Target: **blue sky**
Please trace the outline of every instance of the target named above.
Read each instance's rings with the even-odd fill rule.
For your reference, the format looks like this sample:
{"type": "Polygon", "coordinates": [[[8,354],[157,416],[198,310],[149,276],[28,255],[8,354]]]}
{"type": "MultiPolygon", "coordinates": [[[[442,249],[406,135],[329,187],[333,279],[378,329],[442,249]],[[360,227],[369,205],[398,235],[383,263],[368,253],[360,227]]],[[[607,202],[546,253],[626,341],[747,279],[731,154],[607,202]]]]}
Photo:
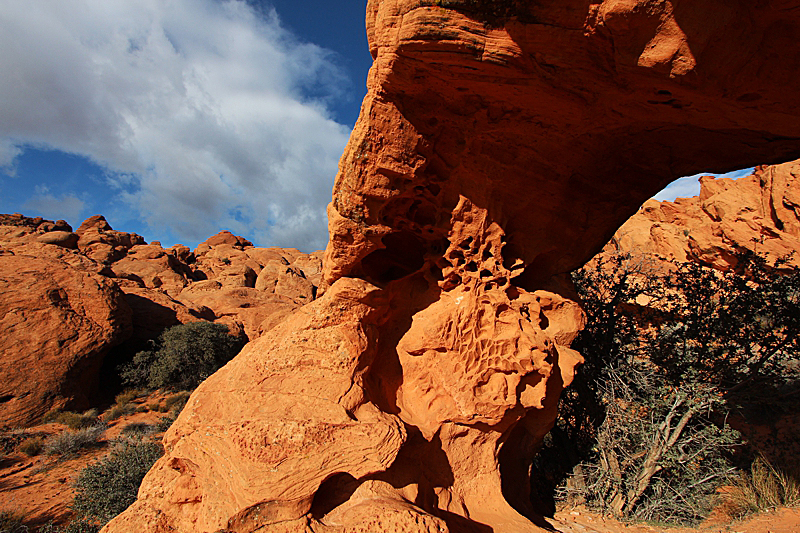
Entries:
{"type": "MultiPolygon", "coordinates": [[[[133,231],[167,246],[179,242],[193,246],[223,228],[266,246],[292,246],[307,251],[323,248],[327,239],[326,209],[339,158],[358,114],[370,62],[364,27],[365,0],[341,2],[306,0],[29,0],[4,2],[0,8],[0,159],[0,212],[67,220],[75,227],[92,214],[104,214],[115,229],[133,231]]],[[[659,198],[697,194],[685,179],[659,198]]]]}

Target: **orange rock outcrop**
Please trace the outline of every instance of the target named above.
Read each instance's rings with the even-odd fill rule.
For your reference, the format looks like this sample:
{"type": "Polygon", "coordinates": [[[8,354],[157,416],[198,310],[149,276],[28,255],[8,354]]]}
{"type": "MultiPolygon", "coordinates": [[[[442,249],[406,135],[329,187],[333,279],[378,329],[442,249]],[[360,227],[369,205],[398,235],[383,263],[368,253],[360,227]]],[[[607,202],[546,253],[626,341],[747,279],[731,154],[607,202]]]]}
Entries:
{"type": "Polygon", "coordinates": [[[706,170],[718,172],[800,157],[799,48],[800,16],[793,1],[734,3],[669,0],[571,0],[556,2],[465,0],[368,0],[367,33],[374,62],[360,116],[341,161],[328,213],[330,237],[323,267],[329,290],[257,341],[198,389],[165,439],[166,454],[144,480],[137,502],[105,528],[103,533],[142,532],[512,532],[539,531],[526,504],[530,453],[553,424],[559,395],[582,358],[568,347],[584,320],[565,274],[594,255],[642,202],[677,177],[706,170]]]}
{"type": "Polygon", "coordinates": [[[757,167],[753,175],[736,180],[701,177],[701,191],[698,197],[679,198],[672,202],[661,202],[650,200],[618,230],[606,248],[605,253],[619,252],[643,255],[668,261],[686,262],[693,261],[722,270],[727,270],[736,266],[737,254],[746,251],[754,252],[772,261],[795,254],[789,259],[789,266],[800,268],[800,160],[783,164],[757,167]]]}
{"type": "Polygon", "coordinates": [[[33,423],[52,408],[86,409],[99,392],[100,371],[106,357],[128,357],[168,327],[190,321],[207,320],[225,323],[233,332],[246,334],[252,340],[272,328],[294,309],[311,301],[325,290],[321,277],[321,251],[306,255],[294,249],[256,248],[247,240],[224,231],[201,244],[194,252],[180,245],[166,250],[157,243],[147,244],[139,234],[115,231],[99,214],[86,220],[75,233],[65,221],[55,222],[18,215],[0,215],[0,348],[0,371],[4,377],[0,387],[0,426],[16,427],[33,423]]]}
{"type": "Polygon", "coordinates": [[[98,387],[97,381],[101,364],[110,349],[131,335],[130,311],[121,292],[111,281],[100,275],[80,270],[59,259],[29,255],[30,250],[0,254],[0,376],[0,426],[22,426],[35,422],[50,409],[67,406],[77,409],[88,409],[90,396],[98,387]]]}

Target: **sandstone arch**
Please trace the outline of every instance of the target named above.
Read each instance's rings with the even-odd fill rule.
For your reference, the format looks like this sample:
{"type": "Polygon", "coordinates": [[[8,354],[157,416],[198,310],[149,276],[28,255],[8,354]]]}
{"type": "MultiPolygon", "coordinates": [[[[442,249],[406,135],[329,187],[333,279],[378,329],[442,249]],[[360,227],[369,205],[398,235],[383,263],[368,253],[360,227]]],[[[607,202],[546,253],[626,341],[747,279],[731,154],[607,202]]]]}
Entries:
{"type": "Polygon", "coordinates": [[[374,60],[360,117],[340,165],[329,213],[331,235],[324,268],[332,288],[269,334],[248,345],[236,359],[202,385],[165,439],[167,454],[146,477],[138,502],[103,531],[263,532],[450,531],[538,532],[524,513],[523,479],[500,478],[500,469],[523,469],[525,454],[551,426],[559,393],[581,358],[568,346],[584,320],[564,275],[594,254],[644,200],[675,178],[700,171],[723,171],[800,157],[799,76],[800,1],[632,0],[443,1],[369,0],[367,7],[367,31],[374,60]]]}

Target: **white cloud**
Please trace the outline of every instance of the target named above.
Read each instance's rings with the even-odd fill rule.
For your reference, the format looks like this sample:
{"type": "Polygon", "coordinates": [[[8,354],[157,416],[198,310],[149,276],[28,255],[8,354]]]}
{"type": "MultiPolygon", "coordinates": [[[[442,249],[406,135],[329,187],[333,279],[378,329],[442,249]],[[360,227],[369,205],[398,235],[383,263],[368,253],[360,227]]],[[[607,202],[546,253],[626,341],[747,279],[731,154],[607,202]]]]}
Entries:
{"type": "Polygon", "coordinates": [[[34,195],[23,204],[24,208],[33,211],[35,215],[43,216],[47,218],[70,220],[75,220],[80,218],[85,208],[85,202],[70,192],[57,196],[53,195],[47,186],[36,186],[34,195]]]}
{"type": "Polygon", "coordinates": [[[168,228],[187,240],[204,238],[222,228],[256,234],[267,244],[320,249],[326,242],[325,206],[329,199],[336,166],[350,131],[334,121],[326,110],[327,102],[345,89],[346,81],[327,50],[297,40],[281,26],[275,14],[258,12],[239,0],[29,0],[5,3],[0,13],[0,101],[0,165],[8,166],[24,144],[42,145],[91,158],[110,169],[109,183],[132,208],[139,211],[152,228],[168,228]]]}
{"type": "Polygon", "coordinates": [[[691,197],[699,195],[700,191],[700,187],[699,178],[703,176],[714,176],[718,178],[726,178],[737,179],[753,174],[754,168],[749,168],[730,172],[723,174],[700,173],[695,175],[680,178],[674,181],[653,197],[655,199],[659,201],[673,201],[679,197],[691,197]]]}
{"type": "Polygon", "coordinates": [[[13,142],[9,139],[4,139],[0,138],[0,171],[7,175],[12,176],[16,176],[16,170],[14,164],[15,159],[22,153],[22,150],[13,142]]]}

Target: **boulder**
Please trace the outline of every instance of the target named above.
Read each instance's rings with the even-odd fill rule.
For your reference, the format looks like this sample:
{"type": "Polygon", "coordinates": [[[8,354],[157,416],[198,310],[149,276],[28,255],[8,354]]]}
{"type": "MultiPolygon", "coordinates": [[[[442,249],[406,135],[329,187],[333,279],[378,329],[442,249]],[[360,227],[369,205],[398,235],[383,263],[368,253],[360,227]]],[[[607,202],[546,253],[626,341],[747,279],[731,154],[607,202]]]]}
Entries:
{"type": "Polygon", "coordinates": [[[95,215],[85,220],[75,232],[79,236],[78,247],[86,256],[100,263],[107,264],[122,258],[132,246],[146,244],[144,238],[137,234],[117,231],[113,230],[105,218],[101,215],[95,215]]]}
{"type": "Polygon", "coordinates": [[[0,425],[19,426],[34,423],[51,408],[87,409],[90,399],[98,390],[98,373],[104,357],[109,349],[131,335],[131,312],[120,290],[109,280],[96,274],[77,269],[58,259],[15,254],[0,256],[0,331],[0,373],[4,377],[0,386],[0,425]]]}
{"type": "Polygon", "coordinates": [[[125,256],[110,265],[110,269],[115,277],[134,281],[147,288],[160,288],[169,294],[175,296],[187,285],[191,282],[193,271],[175,255],[169,253],[162,248],[151,244],[152,245],[135,245],[128,249],[125,256]]]}

